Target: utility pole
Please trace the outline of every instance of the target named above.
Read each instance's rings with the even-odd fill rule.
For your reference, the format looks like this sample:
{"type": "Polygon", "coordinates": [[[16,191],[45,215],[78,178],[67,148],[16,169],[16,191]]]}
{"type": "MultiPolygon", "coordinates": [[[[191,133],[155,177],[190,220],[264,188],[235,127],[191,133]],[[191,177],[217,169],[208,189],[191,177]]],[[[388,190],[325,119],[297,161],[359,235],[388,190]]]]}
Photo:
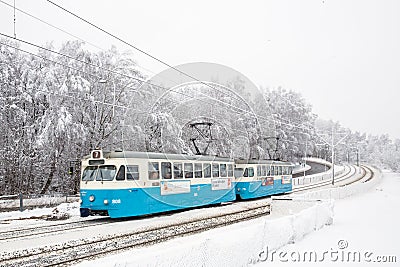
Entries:
{"type": "Polygon", "coordinates": [[[305,154],[304,157],[304,169],[303,178],[305,178],[306,171],[306,167],[305,169],[306,165],[306,161],[307,153],[307,148],[308,140],[306,140],[305,154]]]}
{"type": "Polygon", "coordinates": [[[331,140],[331,142],[332,146],[331,144],[332,156],[332,185],[334,185],[334,175],[335,177],[334,172],[335,161],[334,159],[335,155],[334,150],[335,146],[334,145],[334,128],[332,124],[331,140]]]}
{"type": "Polygon", "coordinates": [[[14,7],[13,11],[15,12],[13,12],[14,20],[13,18],[14,24],[14,39],[16,39],[16,5],[15,0],[14,0],[14,4],[13,9],[14,7]]]}
{"type": "Polygon", "coordinates": [[[340,144],[348,135],[349,134],[347,134],[337,142],[335,144],[334,139],[334,138],[337,133],[334,131],[334,127],[332,124],[331,131],[331,138],[330,142],[325,140],[324,138],[317,134],[325,144],[329,146],[331,149],[331,159],[332,169],[332,185],[334,185],[335,181],[335,171],[334,173],[335,167],[335,150],[336,146],[340,144]]]}
{"type": "Polygon", "coordinates": [[[357,146],[357,166],[360,167],[360,159],[359,161],[360,155],[359,149],[357,146]]]}

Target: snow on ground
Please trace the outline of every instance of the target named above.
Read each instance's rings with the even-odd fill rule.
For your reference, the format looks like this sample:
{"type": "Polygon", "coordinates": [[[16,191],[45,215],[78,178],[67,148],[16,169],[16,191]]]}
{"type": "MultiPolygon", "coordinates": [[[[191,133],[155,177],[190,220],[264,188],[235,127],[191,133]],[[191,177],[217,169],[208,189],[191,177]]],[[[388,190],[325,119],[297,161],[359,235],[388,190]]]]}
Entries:
{"type": "MultiPolygon", "coordinates": [[[[145,230],[154,227],[162,227],[166,225],[187,221],[191,219],[197,219],[231,212],[240,211],[248,208],[255,207],[270,201],[270,199],[259,199],[261,200],[234,203],[226,205],[193,209],[182,211],[172,212],[168,214],[156,215],[144,217],[133,218],[129,220],[113,220],[109,219],[98,225],[82,228],[78,228],[71,231],[58,232],[55,234],[35,236],[11,241],[0,241],[0,252],[11,252],[15,250],[29,249],[33,249],[45,246],[54,246],[76,240],[93,240],[108,235],[122,234],[136,230],[145,230]]],[[[73,205],[69,204],[63,204],[58,206],[59,213],[68,212],[71,216],[68,220],[46,221],[46,217],[54,214],[55,208],[43,209],[27,210],[23,212],[8,212],[1,215],[4,219],[0,219],[0,231],[18,230],[25,227],[40,226],[69,223],[72,222],[97,219],[102,217],[96,216],[91,216],[84,218],[79,218],[79,206],[77,203],[73,205]]],[[[300,207],[293,207],[295,211],[300,207]]]]}
{"type": "Polygon", "coordinates": [[[314,209],[315,205],[298,213],[289,211],[292,215],[277,218],[273,216],[240,223],[231,226],[220,228],[154,245],[150,247],[134,249],[114,255],[91,261],[82,262],[79,267],[96,266],[185,266],[189,264],[193,266],[243,266],[247,265],[264,266],[287,266],[292,265],[307,266],[311,264],[325,266],[355,265],[360,266],[393,266],[397,263],[377,263],[372,261],[390,259],[376,256],[395,256],[398,263],[400,259],[399,247],[400,233],[400,217],[397,213],[400,208],[400,174],[385,173],[381,183],[366,193],[335,201],[335,208],[334,225],[322,228],[322,225],[329,225],[329,216],[323,216],[323,213],[329,213],[329,209],[314,209]],[[360,262],[346,262],[348,255],[350,260],[357,259],[360,254],[360,262]],[[311,254],[311,261],[298,262],[304,259],[305,254],[307,261],[311,254]],[[272,251],[276,251],[272,260],[272,251]],[[315,230],[319,230],[311,234],[306,235],[315,230]],[[294,244],[284,246],[289,242],[294,244]],[[316,263],[312,257],[317,257],[316,263]]]}
{"type": "Polygon", "coordinates": [[[267,245],[276,249],[291,241],[300,239],[306,234],[332,222],[333,210],[333,203],[329,201],[318,202],[312,201],[287,202],[287,200],[273,200],[272,207],[273,216],[266,216],[256,219],[206,231],[201,233],[175,239],[148,247],[133,249],[122,253],[91,261],[83,262],[77,266],[200,266],[242,266],[257,260],[259,251],[267,245]]]}
{"type": "Polygon", "coordinates": [[[33,225],[35,220],[39,224],[43,223],[43,218],[57,215],[66,214],[70,217],[75,217],[75,218],[79,217],[79,205],[78,201],[73,203],[64,203],[52,208],[38,208],[30,210],[28,209],[24,210],[23,212],[17,211],[4,212],[0,213],[0,230],[4,228],[10,229],[11,226],[25,225],[28,224],[33,225]]]}
{"type": "Polygon", "coordinates": [[[283,247],[274,254],[275,258],[272,259],[272,252],[262,254],[262,261],[256,266],[287,266],[291,264],[295,266],[309,266],[310,262],[325,266],[340,266],[344,265],[357,266],[398,266],[400,261],[399,241],[400,237],[400,173],[384,173],[382,182],[374,189],[367,193],[354,196],[335,202],[335,209],[334,224],[307,236],[302,240],[293,244],[283,247]],[[396,263],[382,262],[391,260],[386,256],[396,256],[396,263]],[[312,260],[310,261],[310,255],[312,255],[312,260]],[[317,257],[317,263],[314,262],[317,257]]]}
{"type": "MultiPolygon", "coordinates": [[[[398,250],[400,237],[400,216],[396,214],[400,207],[400,174],[385,173],[381,183],[368,192],[340,200],[335,202],[334,226],[322,227],[332,223],[333,211],[333,203],[326,200],[316,204],[306,199],[289,202],[276,199],[272,200],[272,215],[220,228],[154,245],[150,247],[139,248],[91,261],[82,262],[79,266],[187,266],[236,266],[255,265],[259,266],[293,264],[304,266],[310,262],[298,262],[297,258],[292,258],[288,256],[311,256],[312,264],[343,266],[342,258],[334,258],[346,256],[348,252],[360,254],[363,265],[357,262],[358,266],[379,266],[364,260],[374,261],[377,256],[397,256],[396,261],[400,261],[398,250]],[[320,260],[324,257],[322,262],[313,263],[315,257],[320,260]]],[[[130,229],[139,229],[171,222],[220,213],[222,208],[234,211],[255,205],[263,199],[253,202],[240,202],[222,207],[204,208],[157,216],[124,222],[117,222],[88,229],[58,234],[54,237],[44,236],[23,240],[23,247],[32,247],[55,244],[64,241],[102,234],[124,232],[130,229]]],[[[48,223],[35,217],[51,215],[55,213],[67,213],[72,217],[64,222],[80,220],[78,203],[61,204],[56,208],[48,208],[0,213],[0,231],[26,226],[38,225],[48,223]],[[27,221],[22,218],[32,218],[27,221]]],[[[19,245],[7,243],[2,249],[18,249],[19,245]]],[[[383,265],[390,266],[394,264],[386,263],[383,265]]],[[[379,258],[384,260],[389,258],[379,258]]]]}
{"type": "MultiPolygon", "coordinates": [[[[24,208],[36,207],[55,206],[62,203],[67,203],[78,202],[79,198],[79,196],[43,196],[35,198],[31,198],[24,196],[23,203],[24,208]]],[[[9,208],[19,208],[20,206],[20,201],[18,196],[17,196],[13,198],[15,199],[3,200],[5,199],[0,200],[0,208],[6,209],[9,208]]]]}

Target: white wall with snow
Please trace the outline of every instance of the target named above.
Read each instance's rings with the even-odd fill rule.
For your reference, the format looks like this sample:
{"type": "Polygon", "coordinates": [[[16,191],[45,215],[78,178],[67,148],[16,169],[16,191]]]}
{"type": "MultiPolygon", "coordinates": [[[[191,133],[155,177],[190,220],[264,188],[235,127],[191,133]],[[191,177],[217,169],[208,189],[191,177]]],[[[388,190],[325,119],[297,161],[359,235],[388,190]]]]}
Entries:
{"type": "Polygon", "coordinates": [[[240,266],[258,262],[263,250],[275,250],[289,243],[295,242],[307,234],[333,222],[333,202],[329,201],[298,202],[289,208],[282,209],[283,200],[272,200],[273,210],[272,215],[208,231],[198,234],[176,239],[145,248],[134,249],[114,256],[89,262],[83,262],[79,266],[171,266],[240,266]],[[282,216],[285,212],[287,216],[282,216]]]}

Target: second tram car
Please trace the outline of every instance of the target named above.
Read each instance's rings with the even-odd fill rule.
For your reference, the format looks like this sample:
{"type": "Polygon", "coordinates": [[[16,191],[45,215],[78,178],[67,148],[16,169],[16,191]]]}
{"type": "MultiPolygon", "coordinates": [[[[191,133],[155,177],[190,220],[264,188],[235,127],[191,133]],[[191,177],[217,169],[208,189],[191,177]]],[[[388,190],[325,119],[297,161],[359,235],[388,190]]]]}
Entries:
{"type": "Polygon", "coordinates": [[[100,150],[95,150],[82,160],[82,175],[80,185],[81,209],[81,216],[85,217],[95,213],[108,215],[113,218],[137,216],[187,208],[233,201],[236,197],[235,192],[234,161],[230,159],[210,156],[194,156],[171,154],[123,151],[119,152],[104,152],[100,150]]]}
{"type": "Polygon", "coordinates": [[[292,171],[293,165],[287,162],[263,160],[235,160],[236,195],[242,199],[247,199],[256,198],[290,192],[292,191],[292,171]]]}

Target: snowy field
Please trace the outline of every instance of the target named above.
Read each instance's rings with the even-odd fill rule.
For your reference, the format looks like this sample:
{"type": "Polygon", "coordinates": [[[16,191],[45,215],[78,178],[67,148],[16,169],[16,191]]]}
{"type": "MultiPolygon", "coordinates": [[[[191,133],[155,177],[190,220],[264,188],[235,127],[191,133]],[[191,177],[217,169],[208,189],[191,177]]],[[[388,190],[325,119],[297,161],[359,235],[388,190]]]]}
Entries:
{"type": "Polygon", "coordinates": [[[385,172],[381,184],[367,193],[358,195],[335,202],[335,209],[334,224],[307,236],[301,241],[286,246],[277,251],[272,259],[272,253],[262,253],[262,261],[256,266],[269,266],[273,265],[282,266],[292,265],[297,266],[309,266],[310,262],[324,266],[399,266],[400,262],[399,242],[400,238],[400,216],[398,212],[400,208],[400,174],[385,172]]]}
{"type": "MultiPolygon", "coordinates": [[[[384,173],[382,181],[379,185],[368,192],[341,200],[335,202],[334,225],[323,227],[312,234],[292,236],[292,244],[281,247],[274,255],[272,260],[272,251],[278,247],[280,239],[285,240],[290,232],[290,223],[315,223],[307,222],[306,218],[312,218],[315,212],[309,209],[293,216],[299,219],[288,222],[287,218],[277,218],[274,224],[269,224],[267,220],[262,218],[194,235],[173,240],[155,245],[151,247],[135,249],[115,255],[91,261],[82,262],[79,266],[185,266],[189,263],[193,266],[241,266],[245,265],[268,266],[297,266],[309,266],[310,262],[315,265],[326,266],[356,265],[361,266],[397,266],[400,259],[398,240],[400,239],[400,216],[396,214],[400,207],[400,174],[384,173]],[[297,254],[303,256],[304,252],[309,254],[318,255],[317,262],[296,260],[297,254]],[[346,258],[349,252],[353,258],[354,252],[361,255],[360,262],[348,262],[342,260],[344,254],[346,258]],[[390,259],[383,257],[379,258],[374,256],[396,256],[397,263],[377,263],[372,261],[390,259]],[[281,225],[272,229],[271,225],[281,225]],[[273,248],[270,252],[267,245],[273,248]],[[290,258],[290,253],[295,259],[290,258]],[[281,258],[277,257],[281,253],[281,258]]],[[[329,225],[329,221],[324,224],[329,225]]]]}
{"type": "Polygon", "coordinates": [[[79,206],[80,206],[78,202],[74,202],[72,203],[65,203],[61,204],[56,207],[48,208],[38,208],[30,210],[24,210],[23,212],[17,211],[4,212],[0,213],[0,230],[6,229],[10,229],[12,227],[16,227],[20,225],[25,226],[28,224],[43,224],[43,219],[60,216],[68,216],[72,220],[76,220],[81,217],[79,217],[79,206]]]}
{"type": "MultiPolygon", "coordinates": [[[[279,266],[293,264],[301,266],[310,265],[310,256],[312,264],[335,266],[346,264],[361,266],[392,266],[396,263],[373,263],[373,260],[389,260],[390,256],[396,256],[397,263],[400,258],[397,241],[400,237],[400,216],[395,215],[400,206],[400,174],[385,172],[382,181],[367,192],[333,202],[329,200],[318,202],[305,199],[291,202],[267,199],[250,202],[236,203],[222,207],[204,208],[175,213],[167,216],[157,216],[109,224],[62,233],[52,236],[46,236],[27,239],[21,244],[0,244],[2,251],[12,251],[22,245],[26,248],[49,246],[62,242],[137,229],[166,224],[177,221],[217,214],[224,210],[232,211],[255,205],[262,201],[272,202],[272,215],[188,236],[175,239],[148,247],[138,248],[90,261],[85,261],[77,265],[81,267],[90,266],[242,266],[250,265],[263,266],[279,266]],[[359,254],[361,263],[343,262],[344,253],[359,254]],[[374,256],[389,256],[378,258],[374,256]]],[[[61,224],[65,222],[80,221],[78,203],[61,204],[56,208],[48,208],[0,213],[0,231],[6,231],[34,225],[61,224]],[[57,221],[46,221],[45,218],[67,213],[70,219],[57,221]]],[[[359,187],[366,185],[361,183],[359,187]]]]}

